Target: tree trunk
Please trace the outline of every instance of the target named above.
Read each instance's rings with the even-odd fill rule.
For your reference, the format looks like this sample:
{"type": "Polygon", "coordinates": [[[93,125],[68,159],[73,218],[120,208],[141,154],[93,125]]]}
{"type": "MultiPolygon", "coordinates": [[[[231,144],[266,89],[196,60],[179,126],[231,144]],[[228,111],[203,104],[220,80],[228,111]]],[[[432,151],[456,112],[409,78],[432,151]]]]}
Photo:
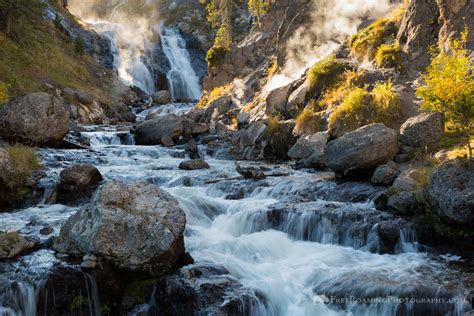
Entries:
{"type": "Polygon", "coordinates": [[[10,9],[9,8],[6,14],[6,25],[5,32],[8,37],[11,37],[12,33],[12,21],[13,17],[12,14],[12,10],[10,9]]]}

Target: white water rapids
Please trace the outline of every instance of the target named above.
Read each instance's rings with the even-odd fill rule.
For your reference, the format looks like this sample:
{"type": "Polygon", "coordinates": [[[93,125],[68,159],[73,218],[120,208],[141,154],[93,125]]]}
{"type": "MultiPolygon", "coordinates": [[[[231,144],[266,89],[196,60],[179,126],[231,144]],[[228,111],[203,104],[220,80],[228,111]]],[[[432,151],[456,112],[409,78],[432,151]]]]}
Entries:
{"type": "MultiPolygon", "coordinates": [[[[445,258],[414,251],[418,246],[409,226],[400,230],[401,240],[394,254],[377,254],[378,238],[374,232],[380,220],[398,220],[390,214],[375,211],[369,201],[349,202],[354,194],[372,190],[370,186],[362,183],[339,185],[328,179],[328,172],[295,171],[284,165],[269,165],[247,162],[269,168],[269,172],[288,172],[289,176],[270,178],[263,181],[231,180],[208,184],[212,180],[236,177],[233,160],[224,160],[223,152],[212,150],[205,145],[199,148],[212,168],[208,170],[184,171],[178,169],[178,164],[185,158],[184,147],[133,146],[133,138],[116,133],[126,127],[98,126],[81,133],[92,141],[93,151],[41,149],[42,160],[48,175],[43,184],[50,187],[64,167],[78,163],[94,163],[108,181],[148,180],[162,187],[177,198],[187,214],[186,247],[198,264],[224,267],[246,288],[265,297],[251,311],[255,315],[408,315],[417,312],[421,315],[460,315],[466,306],[464,290],[460,273],[449,269],[445,258]],[[447,300],[444,304],[420,306],[416,304],[393,301],[379,302],[374,300],[392,297],[402,298],[441,298],[447,300]],[[355,301],[327,304],[329,299],[351,299],[375,299],[365,304],[355,301]]],[[[42,277],[56,260],[51,250],[40,250],[19,260],[0,264],[0,315],[35,315],[36,298],[41,290],[42,277]]],[[[60,205],[41,205],[11,213],[0,213],[0,230],[18,230],[22,235],[46,238],[37,233],[46,224],[54,227],[57,236],[62,222],[79,209],[60,205]]],[[[183,109],[170,104],[169,109],[183,109]]]]}

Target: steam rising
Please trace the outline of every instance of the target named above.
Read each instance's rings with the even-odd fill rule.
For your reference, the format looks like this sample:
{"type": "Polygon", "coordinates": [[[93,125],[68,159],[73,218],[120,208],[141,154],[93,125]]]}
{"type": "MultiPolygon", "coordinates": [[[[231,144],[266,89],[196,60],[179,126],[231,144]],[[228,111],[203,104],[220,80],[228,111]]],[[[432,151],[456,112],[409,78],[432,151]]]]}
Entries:
{"type": "Polygon", "coordinates": [[[147,47],[151,44],[151,40],[154,35],[152,31],[154,25],[158,24],[157,11],[155,0],[70,0],[70,8],[71,12],[89,24],[97,31],[105,35],[111,39],[113,52],[115,56],[114,65],[118,72],[120,78],[125,84],[138,86],[143,90],[150,93],[155,90],[155,85],[154,80],[144,57],[147,47]]]}
{"type": "Polygon", "coordinates": [[[330,54],[333,51],[351,35],[357,32],[357,28],[365,18],[378,18],[388,13],[393,7],[388,0],[313,0],[311,20],[310,27],[306,26],[299,28],[288,41],[286,55],[286,61],[281,73],[273,77],[267,89],[271,90],[284,85],[298,78],[310,67],[319,60],[330,54]]]}

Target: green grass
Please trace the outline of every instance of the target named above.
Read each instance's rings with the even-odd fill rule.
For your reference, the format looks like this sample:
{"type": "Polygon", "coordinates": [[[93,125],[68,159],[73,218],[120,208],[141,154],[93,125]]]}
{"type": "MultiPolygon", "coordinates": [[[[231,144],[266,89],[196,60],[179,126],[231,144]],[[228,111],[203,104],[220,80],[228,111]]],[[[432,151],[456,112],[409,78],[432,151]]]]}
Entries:
{"type": "Polygon", "coordinates": [[[378,47],[385,43],[385,41],[389,40],[395,36],[398,30],[397,23],[388,18],[382,18],[377,20],[372,24],[358,33],[352,36],[350,43],[351,50],[353,54],[360,58],[368,57],[372,60],[373,58],[374,60],[378,47]]]}
{"type": "Polygon", "coordinates": [[[280,132],[281,126],[278,115],[273,115],[267,119],[267,133],[272,136],[273,135],[275,135],[280,132]]]}
{"type": "Polygon", "coordinates": [[[0,81],[0,105],[7,102],[9,99],[9,91],[8,93],[9,86],[5,83],[0,81]]]}
{"type": "Polygon", "coordinates": [[[196,106],[198,108],[206,108],[221,97],[227,95],[231,95],[234,85],[230,83],[229,84],[222,86],[217,87],[212,90],[211,92],[207,93],[204,94],[199,101],[196,106]]]}

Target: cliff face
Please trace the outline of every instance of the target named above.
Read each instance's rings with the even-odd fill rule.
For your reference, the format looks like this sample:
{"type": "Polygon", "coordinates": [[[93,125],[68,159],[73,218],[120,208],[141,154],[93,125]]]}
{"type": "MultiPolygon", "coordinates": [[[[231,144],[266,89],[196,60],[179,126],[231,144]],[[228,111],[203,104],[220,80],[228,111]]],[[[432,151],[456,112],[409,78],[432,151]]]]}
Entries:
{"type": "Polygon", "coordinates": [[[449,49],[449,40],[459,36],[459,34],[466,28],[470,30],[467,44],[469,49],[474,49],[474,21],[471,16],[474,16],[474,2],[470,0],[412,0],[409,4],[397,37],[397,40],[402,48],[406,58],[405,64],[409,69],[413,71],[412,75],[416,75],[416,72],[424,69],[428,65],[430,56],[429,51],[430,46],[437,46],[441,49],[449,49]]]}

